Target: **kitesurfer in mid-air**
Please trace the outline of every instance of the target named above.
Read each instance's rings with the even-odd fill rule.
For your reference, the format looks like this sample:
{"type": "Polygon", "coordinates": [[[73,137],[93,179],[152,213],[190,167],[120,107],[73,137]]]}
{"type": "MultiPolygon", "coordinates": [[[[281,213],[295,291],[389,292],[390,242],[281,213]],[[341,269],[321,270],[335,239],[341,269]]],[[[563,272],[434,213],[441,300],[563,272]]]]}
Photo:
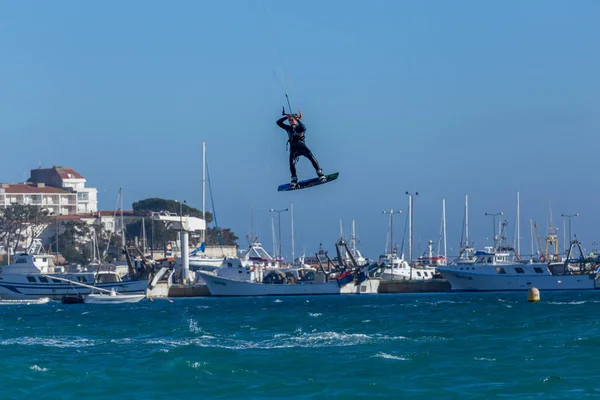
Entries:
{"type": "Polygon", "coordinates": [[[305,143],[305,138],[306,126],[301,122],[302,116],[302,112],[295,114],[286,114],[284,109],[282,112],[283,117],[277,120],[277,125],[288,133],[288,141],[290,153],[289,156],[289,163],[291,175],[291,181],[290,185],[291,189],[296,189],[298,186],[298,181],[295,164],[296,164],[300,156],[304,156],[310,160],[318,176],[318,178],[321,183],[325,183],[327,180],[321,169],[317,160],[305,143]],[[287,118],[288,124],[283,124],[287,118]]]}

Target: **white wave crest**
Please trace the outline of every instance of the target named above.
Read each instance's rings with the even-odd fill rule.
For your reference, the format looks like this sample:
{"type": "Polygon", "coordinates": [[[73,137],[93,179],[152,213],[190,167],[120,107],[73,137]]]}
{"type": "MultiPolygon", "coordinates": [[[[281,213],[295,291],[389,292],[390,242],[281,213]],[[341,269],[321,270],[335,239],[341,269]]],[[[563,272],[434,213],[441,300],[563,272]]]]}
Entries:
{"type": "Polygon", "coordinates": [[[48,371],[48,369],[44,367],[39,367],[38,365],[34,365],[29,368],[34,371],[44,372],[48,371]]]}
{"type": "Polygon", "coordinates": [[[21,337],[19,338],[15,338],[0,340],[0,345],[9,346],[19,345],[30,346],[39,346],[63,348],[68,348],[89,347],[97,345],[103,342],[90,339],[66,337],[21,337]]]}
{"type": "Polygon", "coordinates": [[[405,357],[397,356],[382,352],[381,352],[372,357],[375,357],[395,360],[406,361],[410,361],[410,359],[405,357]]]}
{"type": "Polygon", "coordinates": [[[187,361],[188,365],[192,368],[197,369],[201,367],[205,366],[208,364],[205,362],[195,362],[187,361]]]}
{"type": "Polygon", "coordinates": [[[144,340],[145,344],[164,346],[168,348],[174,348],[192,345],[207,348],[221,348],[234,350],[257,349],[305,348],[318,348],[352,346],[381,343],[393,341],[406,340],[407,338],[403,336],[389,336],[378,334],[370,335],[358,333],[320,332],[305,333],[298,330],[292,334],[275,334],[272,339],[254,341],[246,339],[242,339],[234,337],[218,337],[206,335],[201,337],[174,339],[168,338],[144,340]]]}
{"type": "Polygon", "coordinates": [[[189,325],[188,326],[190,332],[195,333],[205,334],[206,333],[203,329],[199,327],[197,321],[193,319],[189,319],[188,322],[189,325]]]}

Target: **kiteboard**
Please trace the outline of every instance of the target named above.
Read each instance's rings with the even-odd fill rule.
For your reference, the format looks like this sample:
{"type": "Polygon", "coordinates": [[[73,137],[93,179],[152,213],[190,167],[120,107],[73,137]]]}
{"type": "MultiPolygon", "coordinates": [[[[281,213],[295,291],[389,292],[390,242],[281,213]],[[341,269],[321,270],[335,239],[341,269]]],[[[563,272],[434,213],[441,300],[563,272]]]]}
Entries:
{"type": "Polygon", "coordinates": [[[299,181],[295,189],[292,189],[290,183],[279,185],[278,191],[286,191],[303,189],[312,187],[324,184],[336,180],[340,174],[337,172],[325,176],[326,180],[323,182],[320,181],[318,177],[310,179],[299,181]]]}

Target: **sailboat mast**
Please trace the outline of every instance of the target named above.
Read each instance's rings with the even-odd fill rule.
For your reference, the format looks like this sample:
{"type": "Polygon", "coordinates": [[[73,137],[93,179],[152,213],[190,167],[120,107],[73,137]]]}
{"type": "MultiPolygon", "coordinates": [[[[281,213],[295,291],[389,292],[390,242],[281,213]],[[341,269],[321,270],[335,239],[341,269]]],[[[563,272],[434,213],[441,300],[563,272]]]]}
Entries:
{"type": "MultiPolygon", "coordinates": [[[[408,212],[409,216],[409,264],[413,265],[412,264],[412,242],[413,238],[412,233],[413,235],[412,220],[412,194],[409,194],[409,202],[408,206],[409,208],[408,212]]],[[[411,272],[411,279],[412,277],[412,270],[411,272]]]]}
{"type": "Polygon", "coordinates": [[[292,265],[295,261],[295,248],[294,229],[294,212],[293,203],[290,203],[291,225],[291,235],[292,241],[291,245],[292,245],[291,249],[292,255],[292,265]]]}
{"type": "Polygon", "coordinates": [[[145,224],[145,220],[146,219],[142,218],[142,247],[143,253],[145,256],[146,252],[146,237],[145,224]]]}
{"type": "Polygon", "coordinates": [[[443,199],[442,204],[442,210],[443,230],[443,237],[444,249],[444,253],[443,255],[445,259],[447,256],[447,250],[446,231],[446,206],[445,199],[443,199]]]}
{"type": "Polygon", "coordinates": [[[520,195],[518,190],[517,193],[517,225],[516,223],[517,231],[517,245],[516,243],[517,254],[521,255],[520,254],[520,195]]]}
{"type": "Polygon", "coordinates": [[[120,206],[120,212],[121,232],[122,246],[124,249],[125,245],[125,236],[124,232],[125,232],[124,226],[123,207],[122,187],[121,187],[119,192],[120,206]]]}
{"type": "Polygon", "coordinates": [[[530,229],[531,247],[531,254],[532,258],[534,254],[534,245],[533,228],[533,222],[531,218],[530,220],[530,229]]]}
{"type": "Polygon", "coordinates": [[[272,236],[273,250],[273,254],[276,255],[277,253],[276,238],[275,233],[275,229],[274,218],[275,217],[271,216],[271,220],[272,236]]]}
{"type": "Polygon", "coordinates": [[[466,242],[465,247],[468,248],[469,246],[469,227],[468,229],[469,224],[469,220],[468,203],[468,195],[465,195],[465,240],[466,242]]]}
{"type": "Polygon", "coordinates": [[[356,238],[355,225],[355,221],[353,218],[352,223],[352,228],[351,247],[352,253],[356,258],[356,238]]]}
{"type": "MultiPolygon", "coordinates": [[[[205,214],[206,207],[205,204],[205,192],[206,172],[206,158],[205,160],[206,152],[206,144],[204,141],[202,144],[202,218],[206,223],[205,214]]],[[[205,242],[205,239],[206,229],[205,229],[201,231],[201,242],[205,242]]]]}

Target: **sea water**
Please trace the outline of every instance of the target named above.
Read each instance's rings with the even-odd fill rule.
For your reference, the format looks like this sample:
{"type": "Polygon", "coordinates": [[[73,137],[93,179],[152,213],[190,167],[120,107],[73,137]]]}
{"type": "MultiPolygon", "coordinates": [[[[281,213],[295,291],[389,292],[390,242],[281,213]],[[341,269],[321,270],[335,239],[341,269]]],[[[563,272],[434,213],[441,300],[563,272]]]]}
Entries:
{"type": "Polygon", "coordinates": [[[483,399],[494,398],[539,399],[600,397],[600,292],[542,292],[540,303],[528,303],[526,292],[514,293],[466,293],[245,298],[203,298],[147,301],[136,304],[110,305],[65,305],[55,302],[44,305],[0,306],[0,399],[248,399],[317,399],[390,398],[483,399]]]}

